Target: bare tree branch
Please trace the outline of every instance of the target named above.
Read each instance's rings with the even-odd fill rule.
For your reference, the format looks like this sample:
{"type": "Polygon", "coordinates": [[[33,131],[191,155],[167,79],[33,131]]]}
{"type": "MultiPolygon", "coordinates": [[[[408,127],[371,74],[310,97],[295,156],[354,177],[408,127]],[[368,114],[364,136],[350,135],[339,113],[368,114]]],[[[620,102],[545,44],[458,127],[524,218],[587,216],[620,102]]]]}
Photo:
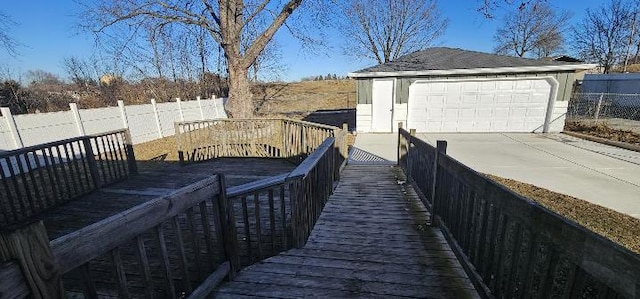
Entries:
{"type": "Polygon", "coordinates": [[[395,59],[404,54],[429,47],[439,37],[444,33],[448,20],[441,16],[435,0],[406,0],[402,1],[384,0],[367,1],[363,0],[353,0],[342,4],[343,21],[338,23],[339,28],[345,38],[345,50],[346,54],[375,60],[379,63],[384,63],[395,59]]]}
{"type": "Polygon", "coordinates": [[[525,7],[519,8],[512,12],[505,15],[500,26],[493,37],[496,44],[495,51],[498,53],[523,57],[530,53],[534,53],[541,57],[548,56],[561,49],[564,42],[563,34],[570,18],[570,13],[550,7],[546,2],[537,1],[539,2],[531,2],[525,7]]]}
{"type": "Polygon", "coordinates": [[[586,14],[582,21],[573,28],[572,45],[573,49],[585,60],[598,63],[603,69],[603,73],[609,73],[615,65],[623,60],[625,52],[628,46],[627,41],[631,34],[632,18],[633,11],[627,3],[620,0],[613,0],[605,4],[594,10],[587,9],[586,14]]]}
{"type": "Polygon", "coordinates": [[[0,46],[6,50],[8,54],[14,57],[18,55],[17,47],[20,46],[19,42],[11,36],[9,34],[11,27],[15,26],[16,24],[10,17],[2,12],[0,12],[0,46]]]}

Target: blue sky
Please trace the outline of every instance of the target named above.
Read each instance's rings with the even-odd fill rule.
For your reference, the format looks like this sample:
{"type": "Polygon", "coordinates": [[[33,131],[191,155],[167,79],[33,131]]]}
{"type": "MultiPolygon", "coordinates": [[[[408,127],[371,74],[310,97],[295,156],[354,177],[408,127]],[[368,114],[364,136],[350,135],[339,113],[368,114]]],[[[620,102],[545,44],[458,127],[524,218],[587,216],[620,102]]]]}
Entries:
{"type": "MultiPolygon", "coordinates": [[[[20,56],[10,57],[4,50],[0,51],[0,77],[8,76],[19,80],[19,74],[31,70],[41,69],[66,77],[61,66],[63,58],[72,56],[87,57],[94,51],[92,35],[77,29],[77,16],[82,7],[73,0],[39,0],[17,1],[10,0],[4,2],[0,9],[17,23],[9,33],[23,45],[19,50],[20,56]]],[[[287,70],[282,79],[286,81],[298,80],[303,77],[330,73],[343,74],[376,64],[372,61],[359,60],[342,55],[340,36],[329,30],[327,48],[319,49],[313,55],[301,48],[300,44],[283,33],[277,36],[287,70]]],[[[481,0],[440,0],[439,3],[443,16],[449,18],[449,25],[445,34],[438,42],[439,45],[488,52],[493,50],[493,37],[498,21],[486,19],[476,11],[481,0]]],[[[569,10],[573,13],[572,23],[579,22],[586,8],[595,8],[605,1],[595,0],[582,0],[578,6],[574,1],[560,0],[548,0],[551,5],[569,10]]],[[[499,18],[501,11],[495,11],[499,18]]]]}

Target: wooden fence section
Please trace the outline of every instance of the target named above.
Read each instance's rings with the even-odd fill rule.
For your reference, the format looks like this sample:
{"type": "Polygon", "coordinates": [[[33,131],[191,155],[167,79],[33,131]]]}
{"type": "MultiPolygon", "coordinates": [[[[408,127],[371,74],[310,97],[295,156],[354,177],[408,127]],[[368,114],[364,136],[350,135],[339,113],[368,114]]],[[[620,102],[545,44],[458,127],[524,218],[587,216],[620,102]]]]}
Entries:
{"type": "Polygon", "coordinates": [[[552,297],[593,298],[640,298],[640,256],[594,233],[487,178],[446,155],[446,142],[439,142],[438,148],[434,148],[401,129],[400,137],[405,145],[400,151],[406,161],[400,165],[411,175],[416,187],[427,195],[431,194],[435,219],[479,290],[489,297],[510,297],[547,298],[552,297]],[[437,168],[427,163],[418,163],[411,159],[436,160],[437,168]],[[434,183],[427,180],[431,177],[435,177],[434,183]]]}
{"type": "Polygon", "coordinates": [[[288,119],[252,119],[248,120],[228,119],[211,120],[176,123],[175,127],[180,163],[189,163],[223,157],[250,157],[289,158],[298,163],[322,144],[327,137],[336,137],[336,144],[343,157],[347,157],[346,131],[336,127],[288,119]]]}
{"type": "Polygon", "coordinates": [[[335,138],[329,137],[291,173],[226,189],[223,175],[216,175],[185,187],[169,195],[159,197],[49,242],[43,224],[39,222],[0,234],[0,298],[48,295],[55,298],[65,296],[83,296],[89,298],[108,297],[135,298],[142,297],[157,298],[203,298],[226,276],[233,277],[241,267],[291,248],[303,246],[333,188],[334,170],[335,138]]]}
{"type": "Polygon", "coordinates": [[[84,136],[0,153],[0,227],[5,227],[17,224],[46,210],[84,195],[102,186],[124,179],[130,174],[137,172],[131,141],[127,130],[119,130],[96,135],[84,136]]]}

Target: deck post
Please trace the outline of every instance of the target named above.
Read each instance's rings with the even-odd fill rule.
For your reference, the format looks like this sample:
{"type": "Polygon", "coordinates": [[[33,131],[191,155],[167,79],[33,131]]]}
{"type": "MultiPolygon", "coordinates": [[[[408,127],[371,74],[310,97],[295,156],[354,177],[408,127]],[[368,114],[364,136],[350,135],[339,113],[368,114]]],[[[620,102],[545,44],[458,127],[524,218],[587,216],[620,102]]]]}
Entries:
{"type": "Polygon", "coordinates": [[[138,173],[137,165],[135,156],[133,148],[133,144],[131,136],[129,129],[124,130],[124,142],[127,161],[129,172],[129,174],[133,175],[138,173]]]}
{"type": "Polygon", "coordinates": [[[2,263],[13,260],[19,265],[22,271],[23,277],[30,291],[30,297],[35,298],[65,298],[64,290],[62,282],[62,276],[55,262],[53,254],[49,245],[49,240],[43,222],[39,221],[13,230],[0,232],[0,263],[2,263]]]}
{"type": "Polygon", "coordinates": [[[401,149],[401,143],[400,145],[401,139],[401,132],[400,132],[403,128],[403,124],[402,122],[398,122],[398,129],[397,148],[397,165],[401,166],[400,165],[401,155],[400,151],[401,149]]]}
{"type": "MultiPolygon", "coordinates": [[[[433,219],[438,219],[437,214],[436,192],[438,183],[438,164],[439,156],[446,154],[447,141],[443,140],[437,140],[436,145],[436,151],[434,157],[433,169],[432,171],[433,175],[432,182],[431,199],[433,219]]],[[[436,226],[439,226],[439,223],[435,223],[436,226]]]]}
{"type": "Polygon", "coordinates": [[[225,257],[230,261],[229,280],[234,280],[236,273],[241,269],[240,258],[238,254],[239,250],[237,242],[237,231],[235,223],[235,216],[232,201],[227,197],[226,186],[226,181],[223,173],[218,175],[220,190],[214,207],[216,214],[216,230],[218,234],[218,238],[222,239],[225,257]]]}
{"type": "Polygon", "coordinates": [[[409,141],[407,145],[407,176],[413,179],[412,171],[413,165],[412,157],[414,154],[411,149],[412,139],[415,135],[416,131],[415,129],[411,129],[409,130],[410,136],[409,141]]]}

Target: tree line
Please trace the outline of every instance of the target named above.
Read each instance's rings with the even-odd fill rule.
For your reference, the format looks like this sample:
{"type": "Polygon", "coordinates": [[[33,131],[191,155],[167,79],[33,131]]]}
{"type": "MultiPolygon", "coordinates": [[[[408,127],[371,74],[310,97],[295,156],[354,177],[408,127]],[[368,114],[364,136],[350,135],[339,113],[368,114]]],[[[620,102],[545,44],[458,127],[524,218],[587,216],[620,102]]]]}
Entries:
{"type": "Polygon", "coordinates": [[[128,104],[146,104],[153,98],[160,102],[172,101],[176,98],[193,99],[198,96],[206,97],[217,96],[225,96],[228,92],[227,79],[212,73],[205,73],[203,77],[196,80],[172,80],[157,77],[153,78],[148,77],[140,80],[128,81],[121,77],[109,74],[103,75],[95,79],[91,77],[72,77],[72,81],[64,80],[54,74],[40,70],[32,70],[25,73],[24,78],[16,79],[6,79],[0,82],[0,106],[10,108],[13,114],[49,112],[68,110],[70,102],[75,102],[82,108],[96,108],[117,105],[117,101],[121,100],[128,104]]]}

